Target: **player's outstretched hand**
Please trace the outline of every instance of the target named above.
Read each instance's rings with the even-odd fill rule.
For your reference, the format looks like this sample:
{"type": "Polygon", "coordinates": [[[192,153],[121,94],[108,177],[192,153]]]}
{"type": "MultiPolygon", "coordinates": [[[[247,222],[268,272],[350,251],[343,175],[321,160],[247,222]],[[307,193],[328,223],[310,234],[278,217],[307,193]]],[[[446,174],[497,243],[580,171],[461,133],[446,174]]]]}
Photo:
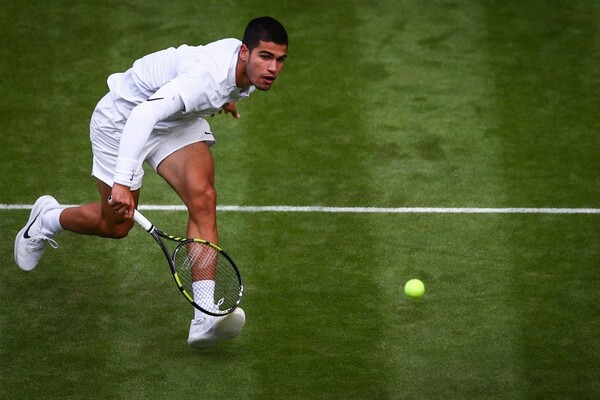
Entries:
{"type": "Polygon", "coordinates": [[[233,118],[239,119],[240,115],[237,111],[236,102],[227,102],[229,103],[225,103],[219,113],[223,112],[226,114],[231,114],[233,118]]]}

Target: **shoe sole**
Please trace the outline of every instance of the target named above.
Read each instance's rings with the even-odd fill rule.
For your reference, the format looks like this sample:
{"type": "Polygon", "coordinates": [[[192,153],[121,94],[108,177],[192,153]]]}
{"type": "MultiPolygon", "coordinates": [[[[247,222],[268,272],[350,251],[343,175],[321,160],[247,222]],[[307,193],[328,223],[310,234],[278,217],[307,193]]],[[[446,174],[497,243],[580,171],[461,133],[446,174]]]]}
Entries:
{"type": "Polygon", "coordinates": [[[44,195],[37,199],[33,206],[28,220],[25,226],[20,230],[15,239],[14,252],[14,256],[15,262],[20,269],[27,272],[32,270],[36,267],[37,263],[31,267],[27,266],[23,266],[19,264],[18,259],[18,243],[21,238],[25,238],[24,236],[26,232],[31,226],[32,224],[40,214],[43,209],[45,205],[52,201],[58,203],[55,198],[49,195],[44,195]]]}

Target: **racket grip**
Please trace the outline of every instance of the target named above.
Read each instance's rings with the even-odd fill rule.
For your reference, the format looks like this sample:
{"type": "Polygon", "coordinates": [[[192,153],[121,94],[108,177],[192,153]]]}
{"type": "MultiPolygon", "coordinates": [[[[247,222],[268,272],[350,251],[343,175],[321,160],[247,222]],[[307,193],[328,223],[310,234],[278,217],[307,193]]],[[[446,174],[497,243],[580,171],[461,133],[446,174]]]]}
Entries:
{"type": "Polygon", "coordinates": [[[143,228],[147,231],[150,232],[153,228],[153,224],[144,216],[137,210],[134,211],[133,219],[143,228]]]}

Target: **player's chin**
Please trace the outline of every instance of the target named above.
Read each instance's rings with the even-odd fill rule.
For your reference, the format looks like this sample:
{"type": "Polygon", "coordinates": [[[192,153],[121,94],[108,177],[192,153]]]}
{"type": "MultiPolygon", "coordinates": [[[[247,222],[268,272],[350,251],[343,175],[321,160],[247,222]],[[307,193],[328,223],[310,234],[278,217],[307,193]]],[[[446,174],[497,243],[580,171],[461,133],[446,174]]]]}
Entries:
{"type": "Polygon", "coordinates": [[[262,83],[258,84],[255,84],[255,87],[259,90],[264,91],[268,91],[272,87],[272,83],[262,83]]]}
{"type": "Polygon", "coordinates": [[[264,91],[268,91],[272,86],[275,81],[275,78],[267,79],[268,78],[263,78],[256,82],[254,86],[258,89],[264,91]]]}

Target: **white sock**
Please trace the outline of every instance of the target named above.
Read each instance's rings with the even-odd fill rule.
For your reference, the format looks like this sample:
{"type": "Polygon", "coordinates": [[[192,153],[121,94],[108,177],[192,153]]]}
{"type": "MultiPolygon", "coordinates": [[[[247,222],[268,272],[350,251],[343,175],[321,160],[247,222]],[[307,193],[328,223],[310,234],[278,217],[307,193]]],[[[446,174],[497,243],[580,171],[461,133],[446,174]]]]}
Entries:
{"type": "Polygon", "coordinates": [[[60,215],[64,209],[59,207],[58,209],[53,209],[46,212],[42,217],[42,224],[41,222],[42,230],[42,234],[45,234],[47,236],[52,237],[58,233],[63,230],[63,228],[60,223],[60,215]]]}
{"type": "MultiPolygon", "coordinates": [[[[210,309],[215,308],[214,300],[214,296],[215,282],[212,280],[202,280],[200,281],[196,281],[192,283],[194,295],[194,301],[202,307],[206,309],[210,309]]],[[[195,319],[197,319],[206,316],[206,315],[196,308],[195,309],[195,319]]]]}

